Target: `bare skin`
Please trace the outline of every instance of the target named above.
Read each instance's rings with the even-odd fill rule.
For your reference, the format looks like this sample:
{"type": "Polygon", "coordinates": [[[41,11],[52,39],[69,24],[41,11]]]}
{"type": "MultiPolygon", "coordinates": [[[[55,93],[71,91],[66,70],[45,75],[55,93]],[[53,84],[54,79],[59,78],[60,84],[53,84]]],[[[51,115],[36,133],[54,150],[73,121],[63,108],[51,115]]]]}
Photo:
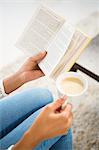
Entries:
{"type": "Polygon", "coordinates": [[[67,107],[62,111],[58,111],[64,102],[64,98],[61,98],[55,102],[48,105],[47,105],[37,118],[36,120],[30,128],[23,136],[23,137],[13,148],[13,150],[32,150],[37,145],[44,140],[55,137],[61,135],[65,135],[70,127],[71,127],[72,121],[73,116],[71,110],[72,110],[72,106],[69,104],[67,104],[67,107]],[[35,139],[32,138],[35,137],[35,139]]]}
{"type": "Polygon", "coordinates": [[[37,79],[43,76],[44,76],[44,74],[40,69],[38,66],[38,63],[46,56],[47,52],[45,51],[42,52],[35,56],[29,58],[17,72],[11,76],[5,79],[4,78],[3,85],[4,83],[5,92],[8,94],[15,90],[21,86],[25,83],[29,81],[37,79]]]}
{"type": "MultiPolygon", "coordinates": [[[[67,104],[66,108],[63,111],[61,108],[66,99],[66,96],[64,96],[64,97],[57,100],[57,101],[46,106],[45,106],[43,110],[32,125],[26,132],[18,143],[16,143],[12,149],[13,150],[32,150],[37,145],[44,140],[55,137],[57,136],[66,134],[68,130],[71,126],[73,117],[71,104],[67,104]],[[35,137],[35,139],[34,139],[31,137],[35,137]]],[[[25,83],[29,81],[34,80],[43,76],[44,76],[44,74],[40,69],[38,66],[38,64],[46,55],[46,51],[42,53],[40,53],[37,55],[28,59],[24,65],[13,75],[5,79],[4,79],[3,83],[4,85],[5,91],[8,95],[10,93],[21,86],[25,83]]]]}

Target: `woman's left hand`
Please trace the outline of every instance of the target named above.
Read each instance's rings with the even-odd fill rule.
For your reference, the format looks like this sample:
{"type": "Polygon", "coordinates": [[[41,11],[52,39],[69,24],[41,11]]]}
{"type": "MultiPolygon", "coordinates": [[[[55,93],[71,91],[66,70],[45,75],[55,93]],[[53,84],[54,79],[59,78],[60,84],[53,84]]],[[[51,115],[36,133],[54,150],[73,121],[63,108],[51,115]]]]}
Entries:
{"type": "Polygon", "coordinates": [[[46,56],[47,52],[46,51],[42,51],[44,52],[41,52],[38,54],[34,56],[29,58],[17,72],[11,76],[3,80],[4,88],[6,93],[8,94],[15,90],[21,86],[25,83],[29,81],[34,80],[43,76],[44,76],[44,74],[40,69],[38,65],[39,62],[46,56]]]}
{"type": "Polygon", "coordinates": [[[18,70],[19,74],[21,74],[22,79],[24,83],[28,82],[29,81],[37,79],[43,76],[44,76],[44,74],[39,67],[38,64],[43,58],[44,60],[45,55],[46,57],[47,52],[46,51],[42,51],[44,52],[41,52],[34,56],[29,58],[23,65],[19,70],[19,72],[18,70]]]}

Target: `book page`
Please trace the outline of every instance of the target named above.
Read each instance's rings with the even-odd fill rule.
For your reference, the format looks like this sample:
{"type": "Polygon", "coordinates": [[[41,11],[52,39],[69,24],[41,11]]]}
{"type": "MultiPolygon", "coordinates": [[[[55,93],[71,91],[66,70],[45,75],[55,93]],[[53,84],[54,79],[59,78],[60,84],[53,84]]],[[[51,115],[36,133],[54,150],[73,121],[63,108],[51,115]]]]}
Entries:
{"type": "Polygon", "coordinates": [[[90,38],[86,35],[80,31],[78,30],[76,30],[73,36],[69,46],[68,49],[67,54],[66,52],[63,58],[60,62],[58,66],[57,66],[55,71],[54,72],[52,76],[54,77],[52,78],[56,78],[59,74],[61,72],[65,71],[65,72],[70,70],[73,65],[76,61],[78,57],[79,57],[81,53],[84,49],[89,43],[91,40],[91,38],[90,38]]]}
{"type": "Polygon", "coordinates": [[[73,35],[75,31],[75,28],[70,25],[69,23],[65,23],[61,28],[54,39],[50,44],[48,48],[47,49],[48,54],[42,61],[39,65],[40,67],[46,75],[50,76],[54,70],[55,68],[58,64],[66,52],[71,40],[73,35]]]}
{"type": "Polygon", "coordinates": [[[64,23],[65,21],[66,20],[55,13],[51,10],[43,6],[41,6],[36,12],[27,26],[24,31],[22,35],[18,41],[17,40],[16,46],[22,50],[30,55],[32,55],[32,56],[42,50],[46,50],[46,49],[48,46],[50,42],[54,37],[64,23]]]}

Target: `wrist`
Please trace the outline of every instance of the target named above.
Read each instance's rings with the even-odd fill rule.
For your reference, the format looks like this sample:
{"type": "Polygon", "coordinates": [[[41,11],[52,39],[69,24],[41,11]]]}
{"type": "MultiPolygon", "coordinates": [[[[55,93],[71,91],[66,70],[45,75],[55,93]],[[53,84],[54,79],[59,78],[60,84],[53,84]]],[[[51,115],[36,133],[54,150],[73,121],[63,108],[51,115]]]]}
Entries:
{"type": "Polygon", "coordinates": [[[39,137],[38,139],[35,133],[31,134],[31,131],[28,131],[26,132],[25,133],[21,140],[14,146],[12,150],[31,150],[36,147],[36,145],[40,142],[39,139],[39,137]],[[33,138],[34,137],[36,138],[33,138]]]}
{"type": "Polygon", "coordinates": [[[42,140],[41,135],[40,137],[40,132],[38,132],[37,128],[36,130],[37,126],[35,129],[34,124],[27,132],[26,134],[29,141],[29,145],[33,148],[32,149],[39,144],[42,140]],[[34,138],[33,139],[33,137],[34,137],[34,138]]]}
{"type": "Polygon", "coordinates": [[[33,148],[30,142],[29,138],[30,138],[28,134],[26,133],[25,133],[22,138],[18,143],[16,143],[12,149],[13,150],[32,150],[33,148]]]}
{"type": "Polygon", "coordinates": [[[17,75],[18,79],[19,80],[21,85],[23,85],[25,82],[25,78],[23,74],[25,73],[19,72],[14,73],[17,75]]]}
{"type": "Polygon", "coordinates": [[[20,79],[22,84],[26,83],[27,81],[27,72],[18,72],[19,76],[20,79]]]}
{"type": "Polygon", "coordinates": [[[8,94],[12,92],[21,86],[23,85],[21,84],[24,84],[20,73],[16,72],[16,73],[9,77],[3,80],[4,89],[6,94],[8,94]]]}

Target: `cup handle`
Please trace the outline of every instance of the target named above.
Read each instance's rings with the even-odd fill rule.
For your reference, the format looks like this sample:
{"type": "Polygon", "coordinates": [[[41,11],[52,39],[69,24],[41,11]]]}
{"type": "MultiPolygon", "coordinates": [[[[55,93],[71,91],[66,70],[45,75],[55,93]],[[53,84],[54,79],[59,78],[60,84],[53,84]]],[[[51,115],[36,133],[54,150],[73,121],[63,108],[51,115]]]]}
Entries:
{"type": "Polygon", "coordinates": [[[66,107],[68,102],[68,99],[66,99],[66,100],[62,106],[61,108],[63,111],[66,107]]]}

